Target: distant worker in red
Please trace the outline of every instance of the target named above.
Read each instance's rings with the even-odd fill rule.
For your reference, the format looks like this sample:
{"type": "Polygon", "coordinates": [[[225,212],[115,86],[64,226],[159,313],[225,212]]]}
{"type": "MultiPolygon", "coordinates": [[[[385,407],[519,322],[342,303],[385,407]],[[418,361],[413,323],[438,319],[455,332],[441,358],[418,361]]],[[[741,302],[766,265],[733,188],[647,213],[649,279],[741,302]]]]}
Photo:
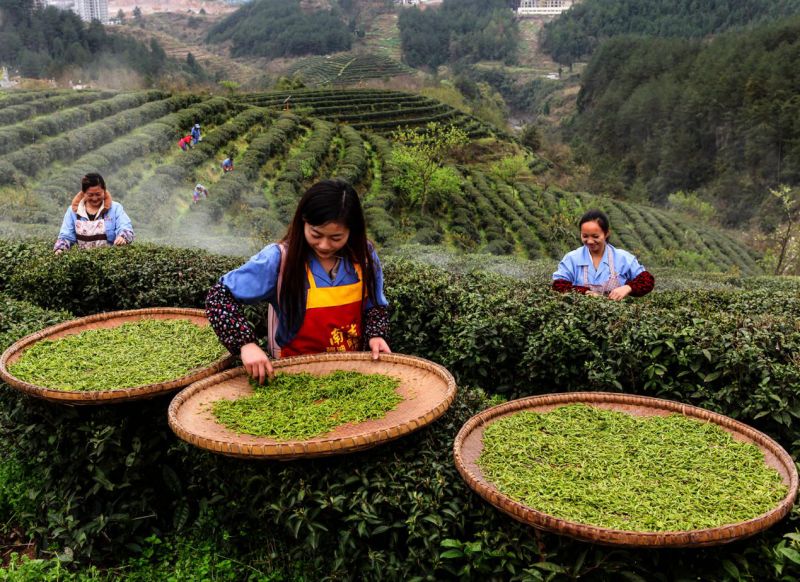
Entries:
{"type": "Polygon", "coordinates": [[[184,151],[186,151],[191,147],[191,143],[192,139],[191,135],[187,135],[185,136],[179,140],[178,144],[180,148],[184,151]]]}

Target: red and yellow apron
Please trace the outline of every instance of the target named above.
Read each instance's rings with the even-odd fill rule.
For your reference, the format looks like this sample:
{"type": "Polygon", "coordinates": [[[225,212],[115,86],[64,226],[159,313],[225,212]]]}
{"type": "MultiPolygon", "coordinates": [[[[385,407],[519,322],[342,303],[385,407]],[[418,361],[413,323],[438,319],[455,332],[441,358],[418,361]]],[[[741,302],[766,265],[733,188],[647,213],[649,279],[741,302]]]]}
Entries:
{"type": "Polygon", "coordinates": [[[356,283],[332,287],[317,287],[313,274],[307,264],[306,269],[309,286],[307,293],[306,308],[302,326],[294,338],[285,346],[273,348],[273,357],[284,357],[314,353],[328,352],[356,351],[361,349],[362,321],[363,278],[360,265],[354,264],[359,279],[356,283]]]}

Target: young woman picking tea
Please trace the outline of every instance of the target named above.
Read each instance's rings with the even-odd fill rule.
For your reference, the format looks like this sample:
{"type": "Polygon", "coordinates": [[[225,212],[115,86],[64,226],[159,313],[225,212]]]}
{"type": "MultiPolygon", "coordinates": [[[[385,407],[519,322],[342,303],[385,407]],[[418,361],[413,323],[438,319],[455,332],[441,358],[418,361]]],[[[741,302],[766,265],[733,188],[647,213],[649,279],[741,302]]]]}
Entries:
{"type": "Polygon", "coordinates": [[[306,191],[299,203],[287,233],[280,242],[268,245],[242,266],[224,275],[209,292],[206,302],[207,315],[221,342],[234,354],[239,354],[246,371],[261,383],[274,373],[269,357],[275,358],[312,353],[369,350],[376,360],[380,353],[391,353],[386,340],[388,333],[388,303],[383,292],[383,276],[380,263],[372,245],[367,239],[364,216],[357,193],[348,183],[338,180],[325,180],[314,185],[306,191]],[[269,301],[270,312],[268,327],[269,356],[258,344],[254,330],[243,315],[242,304],[254,304],[269,301]]]}

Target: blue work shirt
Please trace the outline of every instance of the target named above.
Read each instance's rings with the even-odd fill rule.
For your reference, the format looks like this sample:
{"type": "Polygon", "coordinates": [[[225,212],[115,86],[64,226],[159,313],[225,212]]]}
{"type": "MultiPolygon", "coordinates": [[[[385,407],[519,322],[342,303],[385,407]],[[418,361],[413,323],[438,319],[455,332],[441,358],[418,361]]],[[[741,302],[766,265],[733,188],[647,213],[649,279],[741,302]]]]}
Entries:
{"type": "MultiPolygon", "coordinates": [[[[133,235],[133,230],[131,221],[120,203],[113,201],[108,211],[104,216],[106,236],[108,244],[112,246],[117,237],[121,235],[123,231],[128,231],[133,235]]],[[[70,207],[66,211],[58,237],[58,239],[69,241],[71,245],[77,243],[77,238],[75,228],[76,221],[83,220],[88,220],[88,217],[80,216],[70,207]]]]}
{"type": "Polygon", "coordinates": [[[588,266],[588,284],[593,285],[601,285],[610,279],[609,258],[609,253],[613,253],[613,260],[616,272],[620,280],[624,283],[633,279],[645,270],[633,254],[624,250],[617,249],[612,245],[606,242],[606,248],[601,262],[595,270],[588,248],[583,246],[566,254],[558,265],[557,271],[553,273],[552,280],[563,279],[568,281],[573,285],[584,286],[584,266],[588,266]]]}
{"type": "MultiPolygon", "coordinates": [[[[255,304],[267,300],[278,313],[279,324],[276,333],[276,340],[279,346],[287,345],[293,337],[278,306],[277,299],[277,283],[280,270],[281,252],[276,242],[265,247],[240,267],[227,273],[220,278],[219,282],[226,287],[237,301],[247,304],[255,304]]],[[[308,259],[317,287],[335,287],[357,283],[359,279],[352,262],[348,257],[343,257],[335,277],[332,281],[330,276],[311,251],[308,259]]],[[[372,248],[371,260],[375,268],[376,298],[377,306],[389,306],[383,290],[383,272],[377,255],[372,248]]],[[[365,302],[365,310],[375,306],[368,296],[365,302]]]]}

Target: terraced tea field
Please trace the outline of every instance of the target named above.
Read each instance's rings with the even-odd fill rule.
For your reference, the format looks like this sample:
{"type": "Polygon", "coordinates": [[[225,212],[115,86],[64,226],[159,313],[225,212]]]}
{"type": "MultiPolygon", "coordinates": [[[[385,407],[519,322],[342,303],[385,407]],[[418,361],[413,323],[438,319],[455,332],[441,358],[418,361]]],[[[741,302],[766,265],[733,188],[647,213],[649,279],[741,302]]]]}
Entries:
{"type": "Polygon", "coordinates": [[[346,53],[333,56],[321,56],[311,57],[297,61],[287,69],[287,74],[301,79],[306,86],[313,87],[323,85],[351,85],[370,79],[386,79],[403,75],[413,75],[416,71],[397,60],[381,54],[358,54],[346,53]]]}
{"type": "Polygon", "coordinates": [[[542,187],[533,180],[503,180],[477,160],[457,165],[462,184],[435,213],[423,215],[408,206],[393,188],[392,131],[402,126],[421,127],[431,121],[457,125],[490,150],[509,138],[496,129],[432,99],[412,94],[372,89],[247,93],[230,98],[156,92],[118,93],[97,91],[0,93],[0,215],[0,234],[13,236],[33,234],[54,239],[65,210],[85,172],[103,173],[113,197],[124,204],[140,239],[182,246],[199,246],[221,252],[247,253],[282,235],[302,192],[313,182],[332,175],[347,178],[362,193],[372,237],[383,246],[411,241],[445,245],[450,248],[555,260],[578,244],[574,223],[582,211],[593,205],[609,212],[616,242],[649,263],[748,273],[759,272],[755,255],[726,233],[660,209],[542,187]],[[178,148],[177,141],[196,122],[203,125],[203,141],[188,152],[178,148]],[[198,181],[208,188],[211,196],[195,206],[191,202],[191,191],[198,181]],[[232,153],[236,171],[223,175],[219,162],[232,153]]]}

